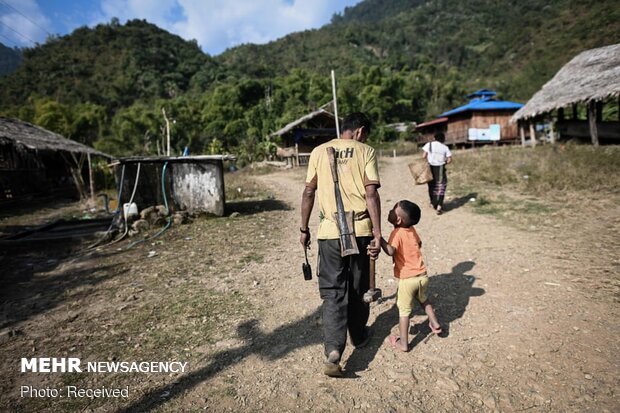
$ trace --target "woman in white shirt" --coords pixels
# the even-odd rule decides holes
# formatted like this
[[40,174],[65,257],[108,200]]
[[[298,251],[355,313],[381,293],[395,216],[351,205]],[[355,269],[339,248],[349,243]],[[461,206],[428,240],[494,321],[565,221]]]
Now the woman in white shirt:
[[436,210],[438,215],[442,213],[445,193],[447,185],[447,180],[446,165],[452,161],[452,155],[450,149],[443,143],[445,140],[445,135],[441,132],[434,135],[434,141],[428,142],[423,146],[424,157],[428,162],[432,171],[433,179],[428,185],[429,196],[432,207]]

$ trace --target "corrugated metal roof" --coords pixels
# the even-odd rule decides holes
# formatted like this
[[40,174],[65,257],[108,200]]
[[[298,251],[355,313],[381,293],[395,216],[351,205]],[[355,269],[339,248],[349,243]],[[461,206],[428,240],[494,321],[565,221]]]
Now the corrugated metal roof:
[[447,122],[448,118],[446,117],[442,117],[433,120],[416,125],[416,129],[419,129],[424,127],[429,126],[436,124]]
[[114,165],[132,163],[162,163],[166,162],[173,163],[196,163],[218,161],[233,161],[237,159],[236,156],[230,155],[194,155],[190,156],[138,156],[119,158],[109,165]]
[[482,96],[494,96],[498,94],[494,91],[489,90],[485,89],[481,89],[477,91],[470,94],[466,95],[467,98],[472,98]]
[[474,99],[464,105],[443,113],[437,117],[448,117],[460,113],[470,111],[504,110],[517,110],[524,106],[523,104],[509,101],[494,100],[489,97],[482,97],[484,98]]

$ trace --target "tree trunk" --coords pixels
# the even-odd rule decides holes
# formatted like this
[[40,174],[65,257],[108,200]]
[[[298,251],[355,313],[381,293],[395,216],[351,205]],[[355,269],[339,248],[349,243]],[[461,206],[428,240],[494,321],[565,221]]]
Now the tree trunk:
[[73,180],[81,200],[86,199],[88,196],[85,183],[82,177],[81,172],[85,157],[84,154],[80,154],[80,159],[78,160],[75,154],[71,152],[69,153],[73,161],[69,160],[61,151],[61,155],[69,169],[73,178]]

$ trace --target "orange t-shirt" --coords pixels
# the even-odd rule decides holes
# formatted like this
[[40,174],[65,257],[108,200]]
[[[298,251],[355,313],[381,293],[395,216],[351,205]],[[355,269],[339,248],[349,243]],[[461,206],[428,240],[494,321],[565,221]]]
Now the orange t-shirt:
[[400,279],[414,277],[426,273],[426,267],[420,249],[420,239],[414,227],[405,228],[397,227],[391,233],[388,242],[396,251],[393,256],[394,268],[394,276]]

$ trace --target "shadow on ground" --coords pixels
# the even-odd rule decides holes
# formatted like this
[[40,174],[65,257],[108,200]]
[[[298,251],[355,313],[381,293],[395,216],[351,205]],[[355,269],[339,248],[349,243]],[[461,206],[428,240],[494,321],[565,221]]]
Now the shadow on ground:
[[107,265],[94,268],[87,264],[63,271],[61,267],[68,262],[77,258],[76,244],[69,244],[65,242],[54,247],[42,248],[26,251],[17,251],[13,250],[9,256],[0,257],[0,265],[2,269],[0,273],[0,328],[9,327],[52,309],[67,302],[67,294],[74,290],[79,289],[80,293],[72,296],[71,300],[78,300],[90,294],[90,289],[84,289],[85,286],[93,286],[122,274],[124,270],[118,265]]
[[443,211],[446,212],[459,208],[463,206],[470,201],[468,200],[472,198],[477,198],[478,194],[476,193],[469,193],[469,194],[456,198],[444,203],[443,207]]
[[[484,294],[484,289],[473,287],[476,277],[467,273],[476,265],[474,261],[466,261],[455,265],[450,273],[436,275],[429,278],[429,299],[435,309],[438,318],[442,326],[442,333],[438,336],[444,338],[450,335],[450,326],[452,322],[461,318],[464,314],[469,303],[470,297],[477,297]],[[379,315],[371,327],[374,335],[370,344],[366,348],[354,350],[346,363],[346,377],[358,377],[356,373],[367,369],[393,328],[398,324],[398,310],[396,306],[395,294],[384,298],[384,300],[394,300],[394,305],[388,310]],[[431,331],[427,321],[412,326],[410,330],[410,351],[414,351],[416,347],[428,337]],[[412,315],[426,315],[418,303]]]
[[[240,324],[237,329],[237,335],[246,342],[243,346],[219,351],[210,356],[205,366],[180,378],[173,383],[150,390],[137,400],[119,411],[124,412],[143,412],[160,408],[169,401],[178,397],[224,370],[239,363],[252,354],[269,361],[280,359],[299,348],[323,343],[321,328],[309,328],[320,317],[320,306],[315,311],[299,320],[281,326],[269,334],[263,332],[258,328],[259,321],[255,319]],[[451,273],[431,277],[430,293],[439,295],[435,298],[437,312],[443,326],[445,335],[449,335],[449,327],[451,322],[463,316],[471,297],[483,295],[484,290],[472,287],[476,277],[466,274],[474,267],[474,262],[464,262],[455,266]],[[356,372],[367,369],[370,362],[374,359],[379,348],[398,320],[398,313],[395,305],[389,310],[381,314],[372,325],[374,337],[366,348],[354,350],[346,364],[346,377],[350,378],[357,377]],[[431,332],[426,322],[415,337],[412,346],[414,347]],[[393,295],[384,299],[391,300],[395,299]]]
[[288,204],[280,200],[274,199],[265,199],[261,200],[234,201],[226,202],[226,216],[236,212],[242,214],[251,214],[259,212],[276,211],[287,211],[292,209]]
[[[219,372],[236,364],[250,355],[255,354],[262,358],[270,361],[282,358],[293,350],[307,346],[322,343],[322,334],[320,328],[307,328],[311,325],[314,325],[320,313],[320,306],[314,312],[295,322],[285,324],[267,335],[258,328],[259,321],[255,319],[247,321],[238,326],[237,331],[239,337],[245,340],[246,344],[237,348],[219,351],[211,356],[209,362],[203,367],[178,379],[172,384],[156,388],[146,393],[139,399],[119,411],[124,412],[140,412],[149,411],[157,408],[171,399],[178,397],[182,394],[214,376]],[[165,392],[166,398],[161,397]]]

